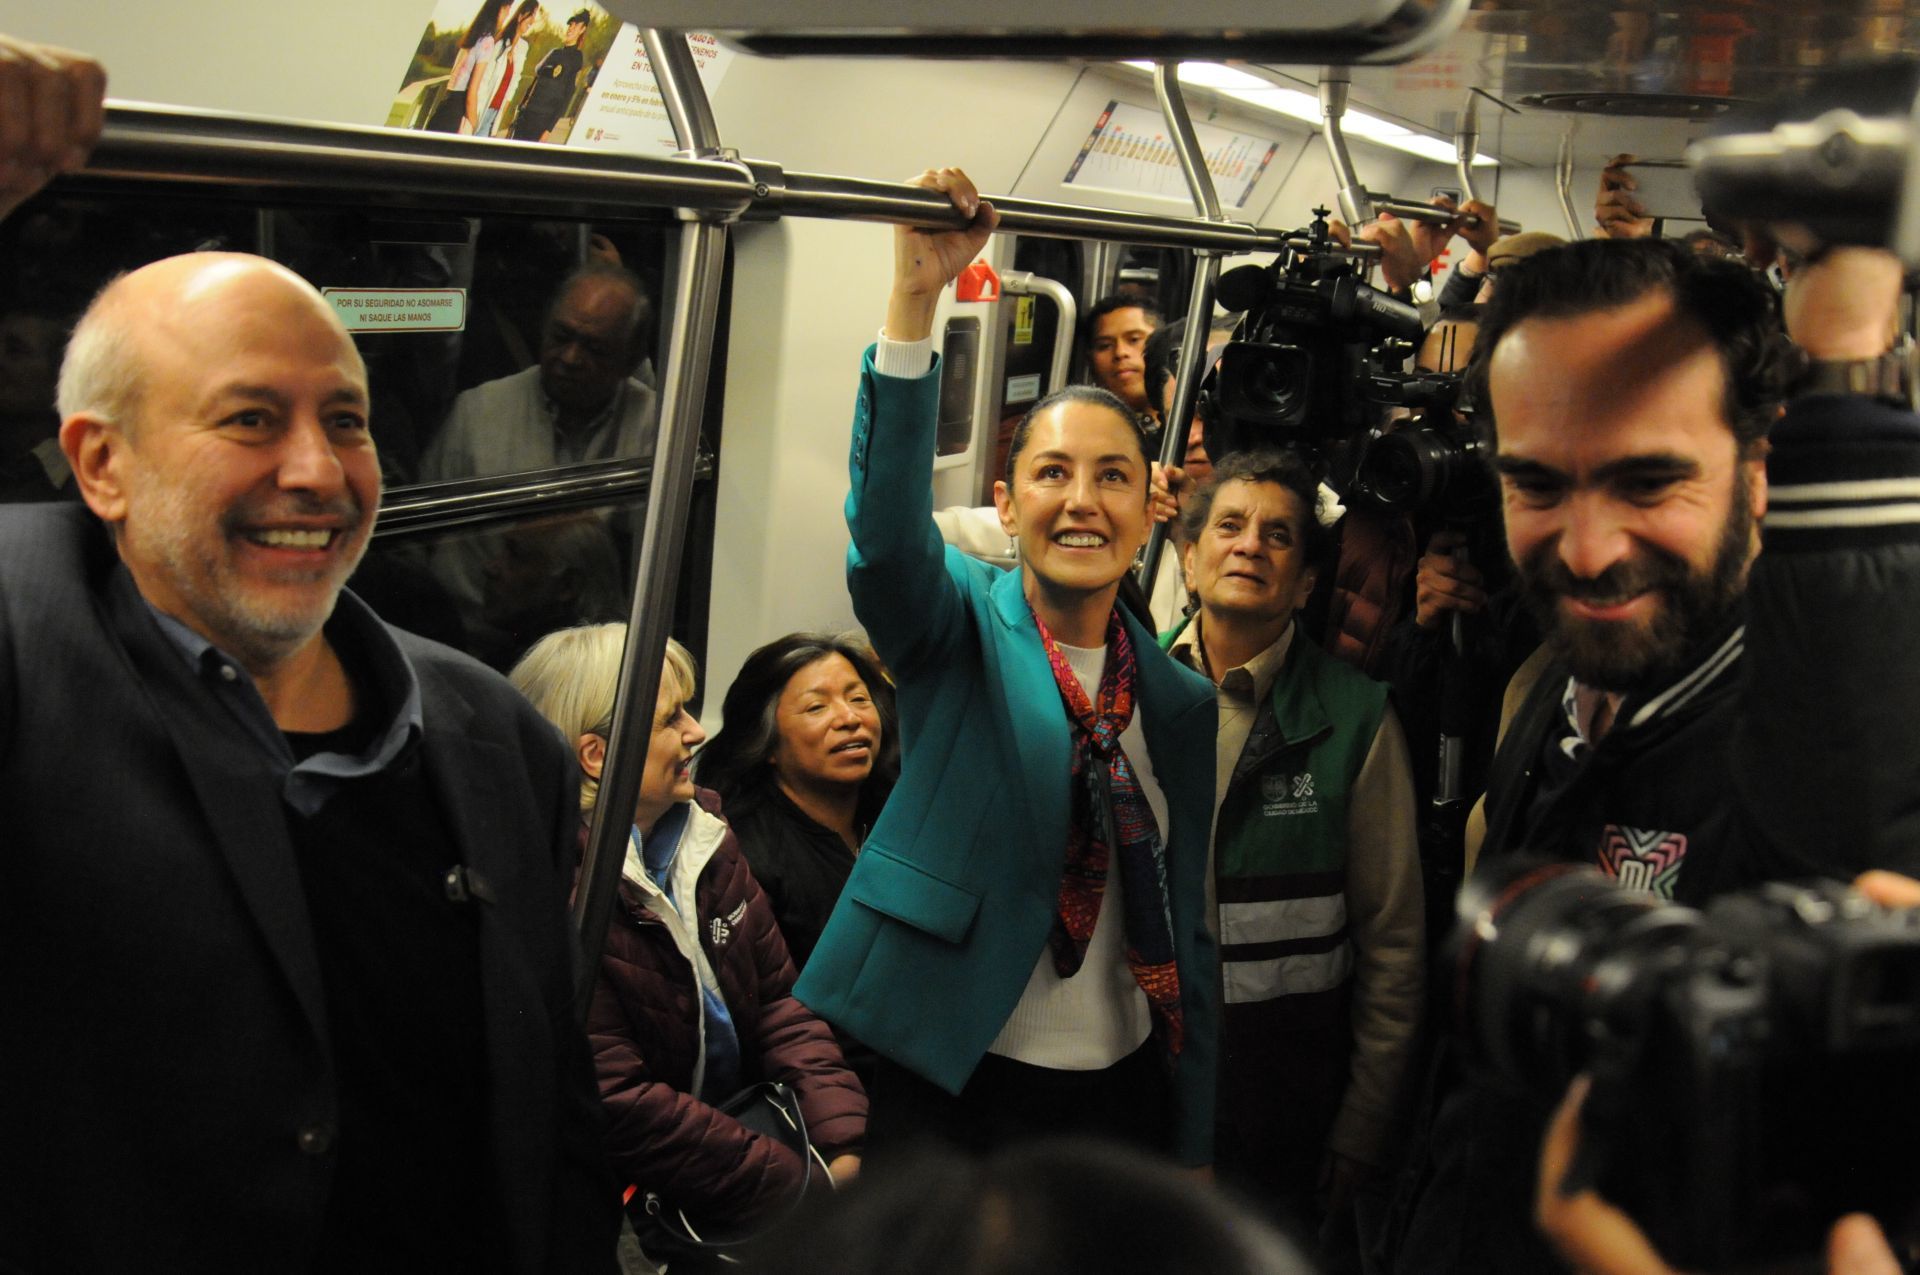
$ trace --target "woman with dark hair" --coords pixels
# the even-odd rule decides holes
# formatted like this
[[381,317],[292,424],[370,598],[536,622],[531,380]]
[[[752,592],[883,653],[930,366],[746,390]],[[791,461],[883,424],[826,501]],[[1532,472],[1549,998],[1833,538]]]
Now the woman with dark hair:
[[1218,965],[1204,906],[1217,712],[1212,685],[1172,662],[1115,599],[1151,524],[1150,463],[1136,417],[1109,392],[1079,385],[1042,400],[1016,428],[995,501],[1002,529],[1018,542],[1020,567],[1008,573],[943,548],[931,511],[931,477],[940,375],[930,341],[938,296],[983,246],[997,219],[962,172],[926,172],[917,184],[944,193],[970,222],[960,231],[895,230],[894,279],[881,338],[866,356],[852,430],[848,578],[855,611],[897,683],[904,751],[900,781],[857,858],[843,894],[796,987],[796,996],[880,1054],[873,1086],[873,1145],[893,1148],[926,1134],[983,1150],[1053,1132],[1106,1136],[1195,1165],[1211,1163],[1218,1022]]
[[460,42],[441,97],[424,127],[428,130],[458,134],[467,110],[468,91],[473,73],[486,62],[493,50],[502,12],[509,0],[484,0]]
[[899,773],[899,750],[891,691],[868,652],[855,643],[827,635],[797,633],[777,639],[751,652],[726,694],[721,729],[700,753],[697,767],[701,783],[719,793],[756,877],[770,900],[796,967],[802,970],[855,863],[855,856]]
[[529,55],[528,36],[541,11],[539,0],[523,0],[497,30],[495,44],[482,74],[470,85],[466,115],[472,126],[462,130],[481,137],[492,137],[501,114],[513,100],[520,79],[525,73]]

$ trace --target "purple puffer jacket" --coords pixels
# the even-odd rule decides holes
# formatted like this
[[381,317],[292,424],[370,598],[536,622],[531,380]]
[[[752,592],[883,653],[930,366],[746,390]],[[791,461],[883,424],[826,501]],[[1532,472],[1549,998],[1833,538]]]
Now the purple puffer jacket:
[[[799,1157],[770,1138],[752,1132],[690,1094],[699,1050],[700,999],[693,966],[680,952],[668,927],[650,909],[644,889],[623,878],[587,1023],[607,1125],[608,1155],[619,1178],[697,1214],[743,1221],[791,1199],[807,1172]],[[763,1080],[783,1081],[796,1090],[815,1146],[828,1161],[862,1147],[868,1100],[825,1024],[790,994],[796,974],[770,907],[719,810],[718,797],[702,789],[676,854],[686,868],[696,869],[697,934],[739,1034],[743,1086]]]

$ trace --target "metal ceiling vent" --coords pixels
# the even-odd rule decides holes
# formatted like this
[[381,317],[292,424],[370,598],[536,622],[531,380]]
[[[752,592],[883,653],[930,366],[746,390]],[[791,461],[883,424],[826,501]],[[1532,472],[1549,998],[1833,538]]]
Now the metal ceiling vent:
[[1719,118],[1740,103],[1734,99],[1686,94],[1586,91],[1530,94],[1517,99],[1521,105],[1562,112],[1621,117],[1646,117],[1703,121]]

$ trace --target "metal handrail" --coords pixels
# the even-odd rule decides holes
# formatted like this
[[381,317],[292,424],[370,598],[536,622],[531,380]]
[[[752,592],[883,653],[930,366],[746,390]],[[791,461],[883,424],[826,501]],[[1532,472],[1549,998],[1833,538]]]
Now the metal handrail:
[[649,28],[642,31],[642,40],[678,145],[682,151],[695,158],[707,158],[720,152],[720,136],[708,99],[698,77],[696,65],[681,33]]
[[532,143],[266,118],[115,101],[108,104],[105,128],[85,170],[89,175],[274,189],[337,189],[402,199],[423,196],[523,203],[571,209],[631,209],[636,205],[684,209],[711,216],[736,217],[754,205],[754,184],[743,166],[712,161],[606,153]]
[[420,538],[453,527],[496,523],[543,514],[611,504],[644,496],[650,484],[650,462],[639,460],[601,462],[520,474],[476,477],[408,486],[383,499],[373,538],[383,543]]
[[[1200,369],[1205,356],[1220,262],[1218,253],[1204,252],[1197,255],[1182,343],[1175,372],[1174,397],[1162,430],[1161,464],[1172,467],[1184,458],[1188,423],[1197,405]],[[1220,222],[1224,216],[1178,81],[1178,63],[1162,61],[1155,68],[1155,91],[1196,207],[1209,221]],[[1166,523],[1154,524],[1145,547],[1139,580],[1143,593],[1150,603],[1169,533]]]
[[1554,172],[1556,197],[1571,241],[1576,242],[1587,237],[1574,205],[1572,195],[1572,183],[1575,169],[1573,152],[1575,120],[1562,135],[1558,148]]
[[[1456,175],[1462,190],[1462,202],[1481,201],[1482,197],[1472,171],[1480,143],[1479,101],[1483,96],[1508,112],[1517,114],[1517,109],[1477,87],[1471,87],[1468,91],[1454,136]],[[1519,223],[1500,218],[1499,229],[1502,236],[1521,232]],[[1469,224],[1477,225],[1478,218],[1469,218]]]
[[[1232,253],[1276,251],[1285,246],[1286,233],[1234,222],[1212,223],[1202,220],[1044,202],[997,195],[984,195],[1000,213],[999,231],[1004,233],[1137,244],[1188,249],[1213,249]],[[786,189],[778,195],[785,215],[863,220],[908,225],[929,229],[962,228],[967,222],[941,194],[895,182],[789,172],[785,174]]]
[[[572,464],[539,471],[484,476],[406,486],[383,498],[373,538],[383,544],[421,539],[453,528],[485,526],[581,509],[636,502],[646,497],[652,486],[652,462],[635,459]],[[708,479],[714,475],[713,457],[703,452],[696,464],[695,479]]]
[[[672,328],[662,377],[654,488],[646,505],[624,652],[599,790],[589,828],[573,913],[580,959],[576,972],[576,1012],[584,1022],[591,1001],[638,800],[672,620],[723,280],[728,229],[711,220],[689,224],[681,234]],[[643,38],[682,151],[705,155],[719,151],[719,136],[683,34],[647,29]]]
[[1163,61],[1156,64],[1153,75],[1156,99],[1160,107],[1196,209],[1205,220],[1216,223],[1225,219],[1178,80],[1178,62]]
[[1069,377],[1078,319],[1077,302],[1068,288],[1058,281],[1026,271],[1001,271],[1000,275],[1002,294],[1011,296],[1020,295],[1045,297],[1053,303],[1057,312],[1056,330],[1045,393],[1049,394],[1063,387]]
[[1461,187],[1463,204],[1480,200],[1476,181],[1472,172],[1473,161],[1477,153],[1480,139],[1479,106],[1478,95],[1469,88],[1454,136],[1456,177]]
[[1329,66],[1322,69],[1318,87],[1322,118],[1320,131],[1337,184],[1337,201],[1340,214],[1349,226],[1356,227],[1373,219],[1375,214],[1368,192],[1360,180],[1346,143],[1341,122],[1347,108],[1351,79],[1350,72],[1346,67]]
[[[1320,131],[1337,181],[1339,214],[1352,228],[1374,219],[1377,214],[1387,213],[1403,220],[1434,222],[1450,221],[1455,214],[1431,205],[1370,193],[1361,181],[1347,146],[1342,123],[1350,97],[1351,73],[1347,67],[1328,66],[1322,69],[1318,87],[1322,118]],[[1455,137],[1457,170],[1466,199],[1477,198],[1469,173],[1473,146],[1477,145],[1477,110],[1471,125],[1473,142],[1461,151],[1464,129]],[[1497,224],[1502,235],[1519,233],[1521,224],[1502,217]],[[1478,216],[1470,215],[1464,219],[1467,225],[1479,225]]]
[[[394,201],[468,199],[565,212],[632,215],[636,208],[683,209],[711,219],[790,216],[866,220],[948,229],[963,224],[951,204],[938,194],[900,183],[830,175],[782,172],[775,164],[721,158],[718,144],[685,148],[706,158],[660,157],[596,152],[538,144],[366,127],[310,123],[115,101],[108,106],[105,129],[85,171],[88,176],[273,190],[327,189],[373,193]],[[1000,212],[1002,232],[1232,253],[1280,251],[1291,233],[1239,223],[1167,216],[989,195]]]

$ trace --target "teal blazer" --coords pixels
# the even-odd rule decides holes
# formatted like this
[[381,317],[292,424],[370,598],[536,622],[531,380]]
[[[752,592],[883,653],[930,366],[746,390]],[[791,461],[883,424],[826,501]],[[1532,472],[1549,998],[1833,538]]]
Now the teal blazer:
[[[952,1093],[961,1089],[1018,1002],[1044,947],[1053,920],[1068,837],[1070,728],[1019,574],[977,562],[944,545],[932,522],[931,481],[939,374],[906,380],[877,374],[867,351],[850,446],[849,585],[856,613],[897,681],[904,770],[794,991],[800,999],[877,1051]],[[1203,911],[1214,785],[1216,702],[1211,684],[1162,654],[1151,634],[1123,612],[1138,656],[1137,701],[1152,767],[1168,806],[1169,891],[1185,1021],[1185,1044],[1174,1074],[1176,1156],[1193,1165],[1211,1161],[1218,1040],[1218,958]]]

